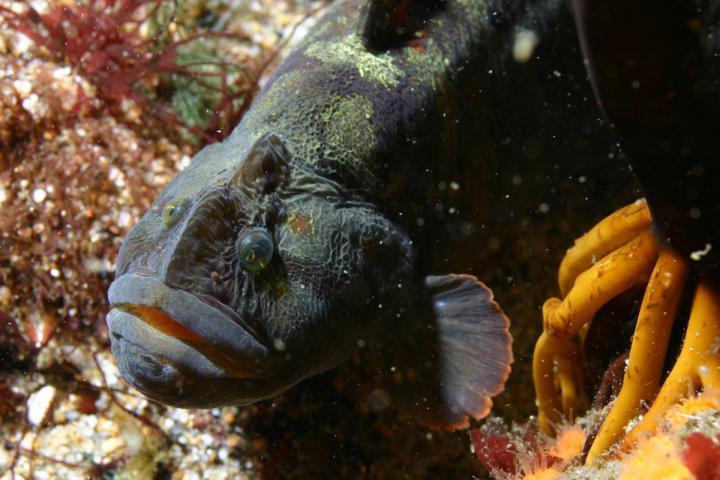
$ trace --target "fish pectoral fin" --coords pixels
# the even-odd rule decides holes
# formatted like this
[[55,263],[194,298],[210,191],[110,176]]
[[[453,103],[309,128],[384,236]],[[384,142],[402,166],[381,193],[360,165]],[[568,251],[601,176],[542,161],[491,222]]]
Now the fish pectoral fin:
[[414,354],[415,367],[390,389],[394,407],[432,427],[449,430],[468,428],[471,419],[481,419],[489,413],[492,405],[491,397],[501,392],[508,376],[513,358],[511,349],[512,338],[509,332],[509,321],[498,304],[493,299],[492,291],[472,275],[451,274],[440,276],[430,276],[425,279],[425,286],[429,294],[434,317],[419,335],[423,337],[422,346],[417,345]]
[[438,333],[441,392],[451,414],[451,422],[456,422],[460,429],[468,425],[468,417],[480,419],[489,413],[492,402],[490,398],[503,390],[513,359],[511,347],[512,339],[509,330],[509,321],[498,304],[493,299],[492,291],[472,275],[449,275],[426,277],[426,286],[431,292]]

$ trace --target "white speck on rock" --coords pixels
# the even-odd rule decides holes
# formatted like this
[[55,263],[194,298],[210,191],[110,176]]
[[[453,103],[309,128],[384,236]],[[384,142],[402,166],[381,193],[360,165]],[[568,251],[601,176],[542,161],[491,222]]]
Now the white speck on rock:
[[58,80],[70,77],[72,75],[72,71],[71,68],[66,66],[67,67],[63,67],[55,69],[52,74],[54,78]]
[[132,224],[132,215],[128,212],[125,210],[121,210],[118,216],[118,225],[125,228],[130,227]]
[[35,116],[38,116],[40,112],[40,101],[38,95],[32,94],[25,98],[22,102],[23,108]]
[[32,425],[37,426],[41,425],[48,414],[51,406],[56,395],[56,388],[50,385],[46,385],[30,396],[27,403],[27,416],[28,420]]
[[[31,47],[34,43],[29,37],[21,33],[17,33],[15,38],[14,49],[20,54],[27,52]],[[12,5],[19,4],[19,2],[14,2],[10,4]]]
[[37,188],[33,190],[32,194],[32,198],[36,203],[40,203],[44,201],[47,197],[47,193],[44,189],[40,188]]
[[23,99],[29,96],[32,91],[32,84],[29,80],[23,79],[18,79],[13,82],[13,86],[20,96]]

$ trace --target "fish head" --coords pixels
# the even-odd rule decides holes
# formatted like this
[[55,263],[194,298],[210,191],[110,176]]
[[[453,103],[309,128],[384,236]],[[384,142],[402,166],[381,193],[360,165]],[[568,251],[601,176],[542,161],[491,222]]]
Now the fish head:
[[307,377],[324,371],[346,360],[373,328],[370,314],[391,285],[409,268],[410,243],[399,230],[369,205],[349,198],[341,187],[292,161],[281,137],[269,133],[258,140],[226,178],[199,187],[199,170],[191,167],[177,175],[124,240],[118,257],[115,280],[108,291],[112,309],[107,318],[113,351],[120,372],[127,381],[150,398],[166,404],[190,408],[248,404],[278,394]]

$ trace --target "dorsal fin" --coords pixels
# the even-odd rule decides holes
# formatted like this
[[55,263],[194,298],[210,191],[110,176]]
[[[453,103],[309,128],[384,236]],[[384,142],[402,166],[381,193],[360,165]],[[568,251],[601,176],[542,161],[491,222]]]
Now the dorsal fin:
[[384,51],[397,47],[414,38],[420,33],[430,18],[445,7],[447,0],[368,0],[365,22],[362,34],[364,45],[368,50],[377,52]]

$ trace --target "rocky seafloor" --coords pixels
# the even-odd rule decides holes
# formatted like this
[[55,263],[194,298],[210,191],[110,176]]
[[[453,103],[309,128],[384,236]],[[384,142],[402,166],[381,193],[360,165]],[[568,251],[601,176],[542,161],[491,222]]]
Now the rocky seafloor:
[[[167,182],[188,163],[201,144],[224,136],[234,113],[241,114],[262,81],[285,52],[313,24],[325,4],[306,1],[187,1],[143,24],[138,34],[160,50],[207,27],[221,25],[226,36],[202,38],[204,44],[188,55],[222,55],[226,62],[243,68],[229,72],[237,90],[220,95],[197,91],[187,75],[167,71],[138,77],[124,98],[101,89],[101,71],[71,62],[77,52],[41,42],[4,21],[0,25],[0,434],[0,478],[161,478],[183,479],[210,478],[483,478],[492,464],[478,462],[476,447],[467,432],[440,432],[421,427],[376,403],[354,385],[362,384],[366,374],[360,357],[337,369],[304,382],[281,396],[247,407],[189,410],[166,407],[147,400],[120,379],[109,349],[105,316],[108,309],[106,295],[121,240]],[[545,299],[556,294],[555,273],[560,259],[573,239],[603,216],[639,195],[628,170],[605,177],[598,166],[566,175],[551,168],[554,185],[538,203],[517,205],[517,215],[477,250],[488,259],[488,282],[513,322],[515,365],[505,393],[495,399],[495,414],[507,420],[521,420],[534,414],[534,397],[529,370],[533,344],[541,328],[540,307]],[[0,0],[5,16],[26,11],[27,4],[43,14],[58,6],[72,9],[79,3],[34,1],[28,3]],[[199,97],[209,102],[234,101],[224,118],[213,118],[188,99]],[[37,28],[43,39],[63,31],[61,24]],[[518,174],[511,183],[521,191],[523,178]],[[617,154],[609,138],[607,155]],[[157,3],[137,2],[142,10]],[[157,30],[171,33],[157,41]],[[92,0],[82,5],[106,5]],[[497,476],[512,474],[495,469]]]

